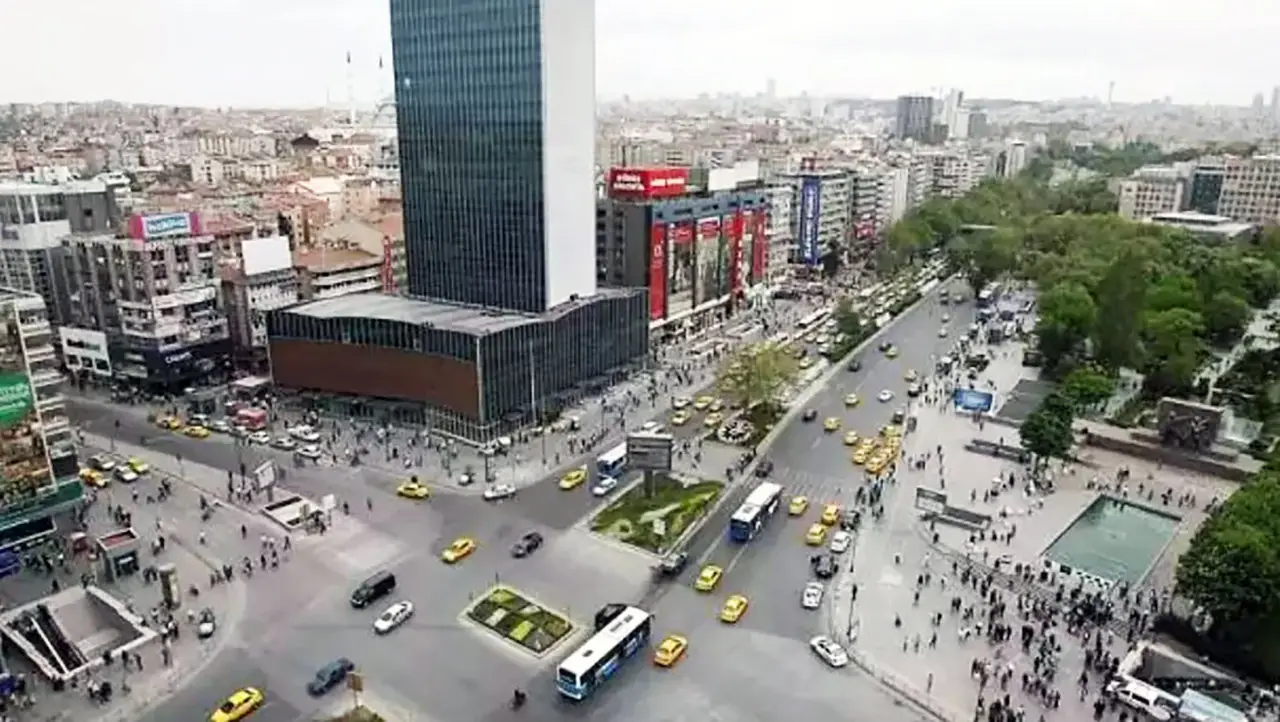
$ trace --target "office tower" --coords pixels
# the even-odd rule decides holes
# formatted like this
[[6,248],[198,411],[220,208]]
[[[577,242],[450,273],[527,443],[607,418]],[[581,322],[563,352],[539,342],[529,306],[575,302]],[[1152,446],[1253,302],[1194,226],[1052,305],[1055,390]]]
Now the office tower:
[[1273,119],[1280,122],[1280,85],[1273,88],[1271,99],[1271,114]]
[[488,12],[477,3],[392,0],[390,4],[409,290],[412,295],[537,314],[572,299],[591,296],[596,292],[594,134],[594,0],[504,0],[500,11]]
[[900,96],[897,101],[897,112],[895,126],[895,137],[899,139],[913,139],[919,142],[929,142],[933,133],[934,113],[934,98],[926,96]]
[[963,104],[964,94],[962,90],[952,89],[946,94],[943,104],[942,114],[940,121],[946,128],[946,138],[957,138],[967,135],[967,127],[961,127],[959,118]]

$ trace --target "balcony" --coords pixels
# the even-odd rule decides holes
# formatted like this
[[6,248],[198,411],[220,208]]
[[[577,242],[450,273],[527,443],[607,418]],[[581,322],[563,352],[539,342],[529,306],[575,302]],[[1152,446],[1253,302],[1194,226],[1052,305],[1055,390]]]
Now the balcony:
[[71,433],[71,425],[68,417],[63,414],[54,412],[46,414],[42,412],[41,416],[42,422],[40,426],[40,431],[42,431],[47,439]]
[[33,386],[38,388],[62,383],[64,379],[61,373],[55,370],[39,368],[41,369],[32,369],[30,378]]
[[20,321],[20,327],[24,337],[30,337],[38,335],[42,335],[49,336],[52,332],[51,324],[47,320],[43,320]]
[[28,360],[30,364],[35,365],[41,363],[52,363],[56,361],[56,354],[52,345],[48,344],[39,344],[41,345],[28,346]]

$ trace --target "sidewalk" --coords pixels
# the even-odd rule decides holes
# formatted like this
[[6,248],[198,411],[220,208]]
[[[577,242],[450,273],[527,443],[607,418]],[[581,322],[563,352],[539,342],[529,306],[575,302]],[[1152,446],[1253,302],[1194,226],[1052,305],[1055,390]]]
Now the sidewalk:
[[[224,540],[210,532],[203,548],[181,530],[193,530],[200,524],[198,498],[187,489],[175,488],[173,496],[163,503],[133,503],[131,491],[137,487],[140,499],[155,493],[158,482],[150,474],[129,487],[117,484],[97,492],[97,501],[90,509],[88,520],[90,535],[97,535],[117,527],[107,514],[107,505],[122,505],[133,514],[133,527],[142,538],[141,566],[163,563],[174,563],[182,590],[193,584],[201,590],[196,600],[183,593],[183,606],[174,612],[183,633],[171,644],[172,665],[165,668],[159,644],[147,647],[142,653],[143,670],[127,672],[118,664],[93,678],[112,682],[118,691],[126,678],[132,691],[126,695],[118,692],[107,706],[91,703],[81,688],[58,693],[43,687],[37,695],[36,719],[120,721],[138,719],[146,710],[165,699],[198,674],[235,638],[235,630],[247,612],[247,592],[243,581],[209,587],[208,578],[211,566],[219,564],[217,555],[226,549]],[[161,600],[159,583],[145,584],[139,574],[114,583],[99,582],[104,589],[130,603],[142,617]],[[198,611],[206,606],[214,611],[219,628],[212,638],[200,641],[186,621],[187,609]],[[157,521],[166,538],[166,550],[157,557],[150,552],[150,541],[156,537]],[[9,587],[9,579],[0,584]]]

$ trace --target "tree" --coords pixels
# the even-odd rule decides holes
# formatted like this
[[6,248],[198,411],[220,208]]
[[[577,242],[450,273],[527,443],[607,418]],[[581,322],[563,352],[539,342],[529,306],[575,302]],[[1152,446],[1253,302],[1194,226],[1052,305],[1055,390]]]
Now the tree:
[[838,333],[842,334],[855,343],[861,340],[862,332],[862,320],[854,308],[852,300],[848,297],[842,297],[838,302],[834,312],[833,317],[836,322]]
[[1136,365],[1139,346],[1142,315],[1146,300],[1145,265],[1143,258],[1132,249],[1127,249],[1110,266],[1097,285],[1097,306],[1105,310],[1104,317],[1094,325],[1094,357],[1104,368],[1114,371]]
[[1066,376],[1061,385],[1062,394],[1072,401],[1077,412],[1094,408],[1111,398],[1115,391],[1116,379],[1095,366],[1083,366],[1075,369]]
[[782,391],[795,382],[799,371],[799,363],[785,347],[770,343],[758,343],[744,347],[730,357],[717,376],[717,388],[733,405],[748,408],[761,404],[771,404],[776,403]]
[[1040,303],[1041,312],[1037,322],[1038,349],[1044,358],[1046,369],[1052,373],[1066,368],[1077,353],[1093,329],[1097,315],[1097,309],[1088,290],[1078,283],[1062,283],[1049,289],[1041,296]]
[[1199,366],[1200,354],[1203,348],[1200,336],[1204,327],[1202,316],[1197,312],[1183,308],[1174,308],[1166,310],[1147,313],[1144,320],[1144,346],[1147,358],[1145,383],[1149,391],[1157,395],[1184,395],[1190,390]]
[[979,290],[1002,275],[1013,270],[1021,243],[1019,234],[1011,229],[1000,228],[993,231],[982,231],[973,233],[954,239],[948,248],[954,264],[966,277],[972,289]]
[[1206,336],[1211,342],[1224,347],[1232,345],[1242,337],[1252,316],[1252,311],[1246,300],[1230,292],[1220,291],[1212,296],[1205,305],[1203,317]]
[[1019,430],[1022,446],[1034,455],[1037,471],[1051,458],[1065,458],[1074,442],[1072,427],[1071,403],[1059,394],[1051,394],[1024,421]]

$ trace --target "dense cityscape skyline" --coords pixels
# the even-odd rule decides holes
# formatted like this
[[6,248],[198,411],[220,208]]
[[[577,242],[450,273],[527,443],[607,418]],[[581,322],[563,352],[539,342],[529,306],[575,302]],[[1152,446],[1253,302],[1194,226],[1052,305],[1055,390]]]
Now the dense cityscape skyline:
[[[891,97],[938,87],[966,87],[972,97],[1041,98],[1105,97],[1109,83],[1115,81],[1115,101],[1132,102],[1169,96],[1179,103],[1247,105],[1255,92],[1270,92],[1280,53],[1271,42],[1279,21],[1248,0],[1234,0],[1235,10],[1192,19],[1145,1],[1116,5],[1093,0],[1072,4],[1070,15],[1027,14],[1008,0],[978,0],[958,6],[927,0],[904,23],[897,6],[853,7],[827,0],[804,0],[799,11],[779,12],[773,0],[707,0],[690,8],[673,0],[656,0],[633,8],[617,0],[597,2],[597,89],[602,98],[690,97],[705,92],[755,94],[773,77],[782,95]],[[214,107],[310,107],[347,102],[346,52],[351,52],[355,101],[366,105],[391,92],[390,42],[386,4],[331,0],[306,5],[290,0],[253,5],[238,0],[213,6],[187,6],[155,0],[125,0],[108,16],[76,11],[77,2],[65,0],[57,24],[30,2],[4,10],[12,26],[25,28],[9,42],[8,57],[33,59],[31,71],[0,78],[0,102],[48,102],[112,97],[127,102]],[[147,38],[141,56],[113,64],[112,84],[87,83],[82,69],[94,58],[112,54],[102,38]],[[1236,53],[1230,74],[1184,50],[1229,33]],[[193,54],[191,35],[173,28],[192,28],[211,42]],[[186,58],[190,62],[146,62],[158,58]]]

